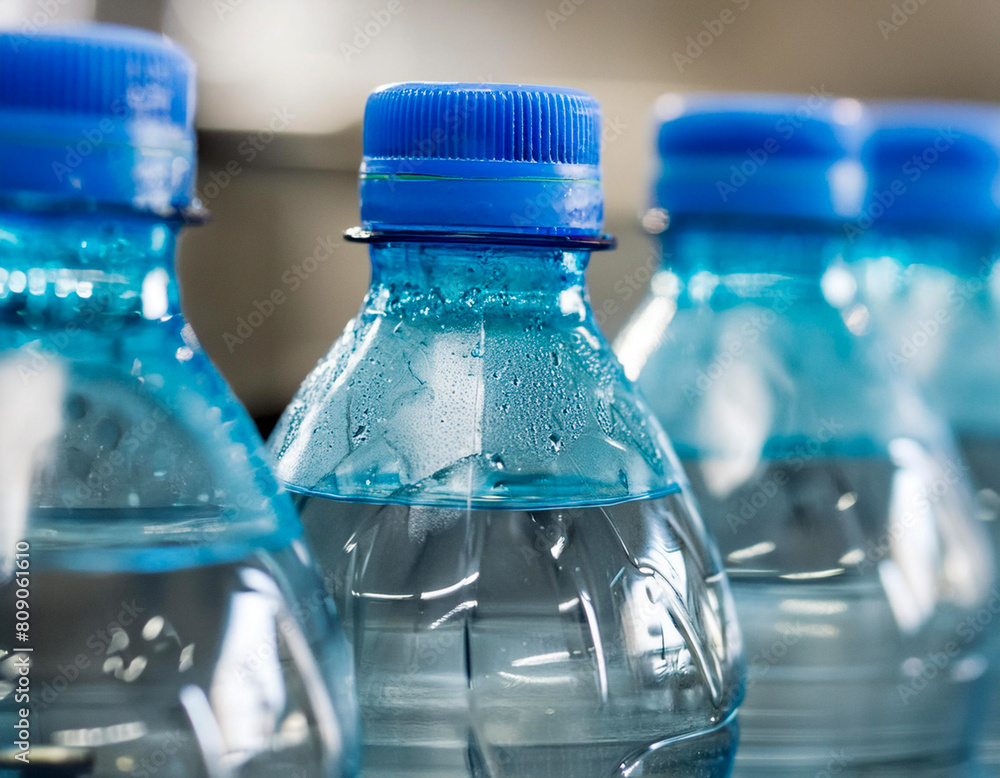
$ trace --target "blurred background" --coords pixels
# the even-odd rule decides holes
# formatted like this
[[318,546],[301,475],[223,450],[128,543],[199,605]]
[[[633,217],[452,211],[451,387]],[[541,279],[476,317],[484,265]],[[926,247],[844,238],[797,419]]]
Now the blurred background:
[[[342,230],[357,223],[356,174],[361,154],[361,121],[366,94],[381,83],[404,80],[504,81],[567,85],[587,89],[603,103],[605,121],[604,169],[609,230],[620,238],[618,251],[596,255],[588,277],[595,309],[607,335],[613,335],[641,298],[654,260],[639,225],[651,156],[650,106],[657,96],[668,91],[723,90],[780,91],[863,98],[922,97],[1000,101],[1000,4],[991,0],[466,0],[0,0],[0,24],[30,31],[81,18],[159,29],[183,43],[199,64],[200,197],[213,214],[209,225],[187,231],[181,245],[181,276],[185,308],[204,345],[266,431],[302,379],[356,311],[369,279],[366,248],[341,241]],[[246,321],[276,289],[287,299],[248,332]]]

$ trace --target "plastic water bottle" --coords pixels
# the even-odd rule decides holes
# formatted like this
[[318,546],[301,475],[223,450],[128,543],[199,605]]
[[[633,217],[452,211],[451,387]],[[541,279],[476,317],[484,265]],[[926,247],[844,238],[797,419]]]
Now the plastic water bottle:
[[[858,279],[875,317],[889,338],[886,351],[892,369],[919,382],[933,407],[950,421],[977,492],[978,516],[994,540],[995,547],[1000,547],[1000,310],[1000,272],[996,263],[1000,252],[1000,111],[993,107],[942,103],[887,103],[874,107],[875,127],[864,145],[862,159],[868,171],[868,193],[861,218],[852,226]],[[985,769],[1000,776],[1000,682],[993,680],[993,710],[983,723]],[[984,632],[995,636],[1000,622],[1000,592],[997,588],[983,610],[963,630],[963,641]]]
[[660,169],[645,226],[661,235],[662,267],[652,279],[652,290],[615,344],[628,376],[635,378],[673,441],[726,562],[745,638],[749,672],[735,776],[862,775],[869,776],[958,775],[967,761],[988,652],[979,635],[966,642],[960,626],[988,602],[993,579],[991,554],[973,517],[972,498],[960,462],[950,457],[946,427],[926,410],[916,392],[889,369],[845,259],[844,216],[857,212],[861,180],[848,152],[862,112],[856,101],[810,96],[721,96],[664,97],[657,106]]
[[727,582],[661,430],[647,414],[595,324],[583,283],[590,251],[606,247],[599,166],[600,114],[596,100],[582,91],[536,86],[410,83],[377,89],[367,103],[361,176],[361,227],[348,235],[371,244],[372,282],[359,312],[292,401],[271,439],[279,478],[298,495],[298,506],[355,649],[367,776],[578,778],[582,776],[724,776],[730,773],[741,687],[741,647]]
[[193,65],[181,50],[158,34],[97,25],[29,35],[0,33],[0,688],[0,775],[247,777],[354,775],[356,759],[356,716],[349,650],[336,624],[289,498],[279,491],[252,423],[203,353],[181,314],[173,266],[176,235],[185,218],[194,218]]

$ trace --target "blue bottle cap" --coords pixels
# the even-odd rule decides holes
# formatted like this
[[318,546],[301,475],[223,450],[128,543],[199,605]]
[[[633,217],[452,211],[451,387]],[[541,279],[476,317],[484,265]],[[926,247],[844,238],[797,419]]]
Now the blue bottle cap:
[[862,228],[908,229],[912,227],[966,230],[1000,237],[1000,106],[955,102],[891,101],[872,105],[873,130],[863,144],[861,158],[868,174],[868,188],[859,223]]
[[194,65],[184,51],[164,36],[137,29],[97,24],[52,28],[40,33],[0,32],[0,199],[25,207],[42,207],[53,204],[89,207],[107,203],[168,216],[188,207],[194,199],[195,145],[193,122],[195,101]]
[[671,215],[732,215],[794,217],[813,219],[840,219],[857,214],[863,189],[863,176],[853,154],[863,115],[862,105],[853,99],[833,97],[821,91],[806,95],[726,94],[662,95],[654,109],[660,166],[653,193],[653,205]]
[[364,155],[360,173],[361,220],[363,228],[377,232],[414,231],[491,233],[593,237],[602,234],[603,202],[599,165],[601,115],[597,100],[583,91],[554,87],[501,84],[412,82],[388,85],[375,90],[368,99],[364,121]]

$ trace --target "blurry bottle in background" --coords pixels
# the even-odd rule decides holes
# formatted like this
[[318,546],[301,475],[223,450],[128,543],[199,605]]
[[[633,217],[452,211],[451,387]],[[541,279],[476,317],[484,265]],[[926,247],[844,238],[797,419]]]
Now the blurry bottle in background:
[[181,50],[158,34],[94,25],[35,35],[0,34],[0,582],[0,728],[5,733],[0,774],[21,774],[16,732],[28,732],[30,774],[69,776],[153,775],[258,777],[354,775],[357,757],[356,716],[349,651],[335,622],[290,502],[277,488],[253,424],[205,356],[181,315],[173,266],[176,234],[191,209],[195,166],[193,65]]
[[659,427],[648,416],[595,325],[583,284],[590,251],[605,247],[599,163],[600,114],[594,98],[582,92],[547,87],[417,83],[384,87],[369,98],[365,118],[359,238],[371,242],[372,282],[360,311],[288,407],[271,440],[280,479],[299,496],[298,505],[355,649],[368,776],[571,778],[618,775],[712,778],[729,774],[736,736],[735,716],[741,693],[742,654],[728,584]]
[[[1000,546],[1000,275],[996,261],[1000,253],[1000,108],[974,104],[897,102],[873,106],[873,129],[862,148],[862,161],[868,173],[868,190],[861,217],[849,227],[857,278],[877,324],[887,336],[885,354],[892,371],[920,383],[933,409],[951,422],[978,496],[978,516],[994,540],[994,548]],[[983,723],[985,767],[1000,775],[1000,679],[993,681],[993,713]],[[984,610],[963,628],[958,641],[964,643],[984,632],[995,636],[1000,625],[1000,589],[995,589]]]
[[660,167],[645,227],[660,235],[664,268],[654,276],[650,295],[616,341],[616,352],[669,433],[724,556],[746,642],[749,674],[735,775],[957,776],[968,763],[988,654],[984,639],[962,640],[959,626],[987,603],[993,581],[992,560],[978,524],[961,463],[950,456],[947,428],[888,366],[846,263],[843,217],[857,212],[862,180],[848,150],[862,112],[857,101],[810,96],[745,96],[665,96],[657,106]]

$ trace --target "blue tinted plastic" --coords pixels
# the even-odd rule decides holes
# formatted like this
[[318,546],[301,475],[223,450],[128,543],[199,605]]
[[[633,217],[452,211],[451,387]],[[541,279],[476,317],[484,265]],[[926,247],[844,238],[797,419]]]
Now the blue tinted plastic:
[[[933,232],[914,230],[906,234],[875,228],[858,245],[854,272],[871,305],[872,313],[887,336],[885,352],[891,370],[917,382],[924,389],[932,407],[950,421],[977,494],[977,516],[994,540],[994,548],[1000,551],[1000,402],[1000,278],[996,261],[1000,253],[997,241],[985,242],[976,235],[953,231]],[[992,713],[982,722],[984,770],[995,771],[1000,767],[1000,677],[992,682],[993,698]],[[996,617],[1000,612],[1000,587],[994,587],[989,603],[973,630],[997,637]]]
[[[876,105],[876,126],[864,146],[863,160],[869,171],[869,189],[862,217],[849,228],[858,283],[870,302],[872,313],[887,336],[885,352],[892,370],[921,384],[934,408],[952,424],[978,496],[978,514],[1000,551],[1000,371],[1000,301],[996,261],[1000,249],[1000,108],[988,105],[903,101]],[[991,772],[1000,768],[1000,678],[993,680],[993,713],[983,723],[985,769]],[[1000,587],[985,610],[993,622],[1000,608]],[[996,625],[976,624],[975,629],[997,635]]]
[[[273,440],[279,477],[299,490],[334,494],[342,498],[475,506],[547,507],[646,499],[678,488],[657,427],[651,427],[590,319],[582,289],[588,253],[536,248],[400,244],[372,249],[372,285],[358,316],[293,400]],[[354,391],[339,391],[343,379]]]
[[293,491],[356,650],[366,743],[366,774],[374,776],[727,775],[735,745],[735,710],[740,698],[741,649],[725,578],[660,429],[648,416],[596,327],[583,287],[587,253],[549,249],[408,243],[372,247],[373,282],[356,318],[306,381],[271,438],[279,476]]
[[0,636],[0,723],[8,734],[26,732],[31,752],[0,748],[0,772],[18,771],[23,757],[39,775],[271,776],[282,773],[329,778],[356,773],[357,719],[349,654],[289,501],[271,476],[255,427],[202,352],[181,314],[173,265],[178,218],[192,203],[194,160],[193,64],[176,44],[148,32],[96,25],[0,36],[0,613],[7,625]]
[[[281,771],[325,778],[355,773],[356,712],[349,654],[287,496],[276,487],[254,426],[207,359],[180,313],[173,270],[176,225],[142,216],[1,213],[0,218],[0,543],[0,610],[9,624],[0,635],[3,651],[19,648],[13,627],[16,592],[30,583],[31,723],[32,764],[46,764],[63,775],[102,775],[145,770],[168,776],[272,776]],[[12,732],[20,707],[9,693],[0,702],[0,724]],[[2,664],[5,683],[14,678],[14,655]],[[30,579],[22,578],[21,560],[27,560]],[[17,766],[5,751],[0,766]]]
[[764,224],[721,220],[675,221],[663,237],[664,267],[653,278],[652,291],[616,342],[616,351],[672,437],[707,521],[723,551],[746,640],[750,670],[736,774],[758,776],[832,774],[895,776],[960,775],[968,765],[991,657],[984,634],[965,635],[960,626],[989,603],[993,581],[992,559],[974,515],[972,495],[944,424],[927,410],[910,383],[888,369],[883,343],[844,259],[845,237],[839,224],[812,230],[796,218]]
[[[500,85],[399,85],[375,92],[368,105],[362,173],[362,219],[384,218],[371,248],[372,283],[360,310],[287,408],[271,440],[280,479],[298,495],[298,505],[355,648],[365,735],[366,775],[389,777],[652,775],[713,778],[729,775],[736,739],[736,709],[742,695],[742,651],[726,580],[665,438],[622,373],[594,322],[584,287],[587,243],[555,235],[600,236],[603,202],[598,167],[599,113],[593,97],[568,90]],[[480,175],[474,186],[450,191],[444,178],[431,184],[442,200],[419,203],[405,186],[372,189],[366,177],[372,158],[421,147],[451,107],[468,120],[425,161],[440,174],[447,169]],[[492,218],[515,191],[535,208],[512,232],[510,220]],[[575,167],[591,167],[584,221],[572,208]],[[556,199],[538,198],[541,185],[563,191]],[[455,214],[473,217],[456,233]],[[404,223],[420,212],[423,224]]]

